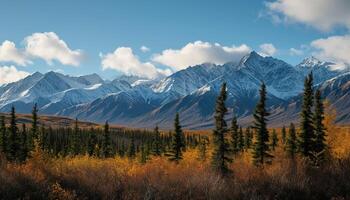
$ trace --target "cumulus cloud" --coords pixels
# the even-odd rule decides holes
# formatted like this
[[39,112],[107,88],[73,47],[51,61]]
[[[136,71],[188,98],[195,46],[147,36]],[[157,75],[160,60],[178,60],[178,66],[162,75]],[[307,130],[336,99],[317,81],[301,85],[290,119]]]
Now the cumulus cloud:
[[26,76],[30,75],[28,72],[22,71],[17,70],[17,68],[13,66],[4,66],[0,67],[0,85],[3,84],[14,82],[15,82],[26,77]]
[[156,78],[163,75],[170,75],[172,71],[168,70],[164,70],[156,68],[153,64],[149,62],[144,62],[146,63],[141,62],[135,54],[134,56],[132,49],[128,47],[118,47],[113,53],[109,53],[105,55],[101,54],[99,55],[102,59],[101,63],[104,70],[107,69],[113,69],[121,72],[127,75],[134,75],[142,77],[150,78],[151,79]]
[[141,46],[140,49],[142,52],[149,52],[150,50],[151,49],[145,46]]
[[260,51],[259,53],[263,55],[264,56],[273,56],[277,51],[277,50],[273,44],[269,43],[264,43],[266,44],[262,44],[259,46],[261,50]]
[[297,22],[309,25],[323,31],[329,31],[333,28],[338,26],[343,27],[350,29],[350,0],[275,0],[275,1],[266,3],[266,7],[268,8],[268,12],[272,17],[273,21],[278,22]]
[[315,56],[324,60],[329,60],[335,62],[340,66],[344,65],[350,65],[350,58],[349,54],[350,50],[350,35],[345,35],[343,36],[332,36],[327,38],[319,39],[315,40],[311,42],[311,47],[315,48],[316,51],[314,53]]
[[35,33],[25,38],[26,52],[33,57],[39,58],[44,60],[51,65],[54,60],[58,61],[63,64],[66,65],[78,66],[83,59],[83,55],[82,51],[78,49],[76,50],[71,50],[68,46],[65,41],[61,40],[54,32],[45,32],[43,33]]
[[152,59],[152,61],[171,67],[175,71],[187,68],[187,67],[208,62],[218,64],[222,64],[230,61],[237,62],[245,55],[249,53],[252,50],[247,45],[243,44],[239,46],[230,46],[232,47],[223,46],[217,43],[213,44],[208,42],[196,41],[197,42],[189,43],[180,49],[168,49],[159,54],[155,54]]
[[27,57],[24,52],[24,51],[17,49],[15,43],[11,42],[12,41],[5,40],[0,46],[0,62],[12,62],[22,66],[26,66],[26,65],[31,63],[31,61],[27,59]]

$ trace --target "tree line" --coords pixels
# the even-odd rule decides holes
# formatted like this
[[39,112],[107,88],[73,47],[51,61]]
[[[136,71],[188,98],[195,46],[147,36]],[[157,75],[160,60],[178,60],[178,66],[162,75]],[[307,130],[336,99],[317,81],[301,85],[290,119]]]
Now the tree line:
[[[278,137],[275,130],[269,131],[267,127],[269,113],[266,108],[266,86],[263,82],[259,91],[260,99],[257,104],[253,115],[254,121],[252,126],[243,133],[242,128],[238,125],[236,116],[234,112],[231,123],[231,127],[229,128],[224,118],[228,111],[225,102],[227,98],[227,94],[226,83],[223,83],[219,95],[216,100],[215,117],[215,128],[213,131],[213,139],[214,149],[212,157],[212,164],[215,170],[224,176],[230,172],[228,165],[238,154],[251,148],[253,163],[257,166],[263,166],[264,164],[271,163],[274,157],[273,152],[278,144]],[[324,115],[324,108],[321,91],[318,89],[314,92],[313,83],[313,76],[311,72],[305,79],[302,100],[302,107],[300,115],[300,124],[299,133],[297,133],[295,125],[291,123],[287,132],[284,125],[281,132],[282,143],[289,157],[293,160],[297,154],[309,161],[312,165],[317,166],[321,165],[325,160],[328,148],[326,142],[326,130],[323,123]]]
[[[57,128],[47,127],[43,123],[39,125],[37,104],[33,106],[31,127],[27,128],[25,123],[18,127],[14,106],[12,107],[8,126],[6,126],[4,115],[0,117],[0,150],[7,160],[14,162],[24,162],[31,156],[34,151],[39,150],[53,157],[60,157],[86,155],[101,158],[111,158],[117,156],[133,159],[138,158],[143,164],[152,157],[165,156],[171,161],[177,163],[182,160],[184,151],[195,148],[199,149],[199,160],[206,160],[210,142],[213,146],[211,161],[213,168],[222,175],[229,174],[229,163],[233,162],[235,157],[246,151],[251,151],[253,163],[257,166],[262,166],[273,161],[273,152],[280,141],[275,130],[269,131],[267,126],[269,113],[266,108],[266,85],[262,83],[259,93],[260,97],[253,114],[254,121],[252,125],[244,129],[239,125],[234,111],[230,128],[225,120],[228,110],[226,106],[227,93],[226,84],[224,82],[216,101],[214,120],[215,124],[211,138],[197,134],[184,134],[181,126],[179,113],[176,113],[174,121],[174,130],[167,133],[160,132],[158,126],[153,130],[111,129],[107,120],[102,128],[80,128],[78,119],[76,119],[73,127],[61,127]],[[324,115],[324,108],[321,91],[313,89],[313,76],[311,72],[305,79],[302,100],[302,109],[300,115],[300,125],[298,134],[294,123],[289,124],[288,132],[284,125],[281,132],[281,141],[286,152],[292,160],[298,155],[310,161],[313,165],[318,166],[325,160],[328,148],[326,142],[326,131],[323,123]]]
[[58,158],[60,157],[84,155],[99,158],[126,157],[132,159],[139,159],[143,164],[153,156],[167,156],[171,161],[178,162],[182,159],[182,153],[188,149],[196,148],[200,145],[202,140],[207,140],[206,137],[198,134],[184,134],[181,127],[178,113],[174,121],[174,130],[167,133],[161,133],[157,126],[153,131],[145,130],[117,128],[110,128],[107,121],[102,128],[80,128],[78,119],[76,119],[73,127],[60,127],[58,128],[46,127],[44,123],[38,124],[38,112],[37,105],[33,106],[31,128],[27,128],[26,124],[18,125],[14,106],[11,108],[10,119],[7,127],[5,121],[5,116],[0,116],[0,152],[5,156],[8,161],[22,163],[32,156],[34,152],[39,150],[47,155]]

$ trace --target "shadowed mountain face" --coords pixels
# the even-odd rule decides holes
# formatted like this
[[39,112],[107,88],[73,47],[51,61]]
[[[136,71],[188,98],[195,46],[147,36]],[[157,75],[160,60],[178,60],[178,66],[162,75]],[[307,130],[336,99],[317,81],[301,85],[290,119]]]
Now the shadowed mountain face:
[[333,63],[322,62],[312,57],[304,59],[301,63],[296,66],[289,65],[283,61],[270,57],[263,57],[255,52],[251,53],[243,57],[239,63],[227,63],[223,65],[205,64],[193,66],[175,73],[160,80],[147,80],[137,77],[123,76],[112,81],[104,81],[96,74],[77,77],[72,77],[57,73],[51,72],[45,74],[35,73],[17,82],[4,85],[0,87],[0,112],[8,112],[12,105],[16,106],[17,111],[23,113],[30,113],[34,102],[40,106],[40,113],[46,114],[67,116],[97,122],[103,122],[107,120],[111,122],[127,126],[142,127],[153,127],[157,125],[163,128],[171,128],[176,111],[180,113],[181,122],[184,127],[193,129],[208,128],[213,126],[213,115],[216,97],[223,82],[227,82],[228,92],[228,99],[226,103],[229,108],[227,119],[231,119],[233,107],[242,125],[249,125],[254,107],[259,98],[258,93],[262,80],[267,85],[268,97],[268,106],[271,113],[270,124],[277,126],[297,120],[300,108],[301,100],[300,95],[302,91],[304,78],[308,73],[313,72],[316,87],[320,88],[326,98],[330,100],[333,106],[338,109],[338,123],[350,123],[349,108],[350,98],[349,94],[350,82],[350,75],[347,70],[337,71],[332,69]]

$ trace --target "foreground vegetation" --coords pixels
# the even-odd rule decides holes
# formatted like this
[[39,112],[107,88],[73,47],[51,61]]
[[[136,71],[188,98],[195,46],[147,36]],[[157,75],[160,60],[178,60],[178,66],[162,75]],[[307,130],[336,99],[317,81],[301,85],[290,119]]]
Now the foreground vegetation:
[[296,127],[293,123],[280,129],[268,129],[268,112],[265,107],[266,101],[266,86],[262,84],[260,92],[260,99],[254,112],[254,121],[251,127],[241,128],[234,113],[229,129],[224,119],[227,112],[226,101],[226,84],[223,84],[216,103],[215,114],[215,126],[213,131],[183,132],[180,123],[180,114],[175,115],[173,131],[168,132],[160,131],[157,126],[153,131],[115,128],[110,128],[107,121],[104,126],[87,128],[80,127],[77,118],[73,127],[52,127],[39,124],[36,105],[34,106],[30,126],[26,124],[18,125],[14,106],[8,120],[1,116],[0,121],[0,199],[7,199],[350,199],[350,182],[348,178],[350,174],[350,135],[349,128],[335,126],[336,111],[329,107],[318,90],[313,91],[312,73],[305,80],[302,110],[300,120],[300,126]]

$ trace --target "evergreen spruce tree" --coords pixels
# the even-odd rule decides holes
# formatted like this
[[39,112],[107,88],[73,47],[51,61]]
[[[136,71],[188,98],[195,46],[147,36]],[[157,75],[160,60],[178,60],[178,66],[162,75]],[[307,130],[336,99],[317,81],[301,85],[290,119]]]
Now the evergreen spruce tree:
[[180,123],[179,119],[179,115],[177,112],[175,117],[174,124],[174,133],[172,137],[172,142],[170,147],[170,151],[168,152],[167,156],[169,156],[169,160],[178,163],[182,158],[182,148],[184,147],[183,134]]
[[158,126],[156,126],[154,130],[154,138],[152,146],[152,155],[157,156],[161,156],[162,152],[161,151],[161,137]]
[[6,155],[7,154],[8,144],[8,138],[5,122],[5,116],[1,116],[0,119],[0,152],[1,152]]
[[128,157],[132,159],[135,158],[136,154],[135,139],[135,137],[133,133],[132,135],[129,146],[127,156],[128,154]]
[[215,170],[221,174],[221,175],[225,175],[229,172],[228,165],[229,162],[232,162],[232,159],[228,156],[230,153],[229,145],[227,141],[226,136],[228,131],[226,122],[224,118],[226,113],[227,113],[227,109],[225,105],[225,102],[227,98],[226,85],[224,82],[221,88],[220,93],[216,101],[215,116],[215,128],[213,131],[213,140],[214,148],[212,158],[212,164]]
[[256,107],[254,114],[254,128],[256,131],[256,140],[254,144],[253,153],[253,161],[255,165],[261,165],[267,162],[268,162],[272,161],[270,160],[273,156],[269,153],[269,133],[267,127],[267,121],[266,117],[270,114],[266,111],[265,105],[266,107],[266,87],[264,83],[263,82],[260,91],[260,99]]
[[207,159],[207,154],[209,142],[209,138],[207,137],[201,137],[199,140],[199,160],[202,161],[206,161]]
[[72,137],[70,139],[70,153],[73,155],[78,155],[80,152],[79,135],[80,130],[79,128],[78,119],[76,118],[75,120],[73,134],[72,132]]
[[315,110],[313,118],[313,124],[315,133],[315,137],[313,151],[313,158],[317,165],[324,160],[325,156],[325,152],[327,147],[326,142],[326,131],[325,127],[323,123],[324,117],[324,106],[322,101],[321,92],[320,90],[316,90],[315,95]]
[[252,133],[250,129],[250,127],[247,127],[245,131],[245,137],[244,135],[245,141],[245,149],[249,149],[251,147],[252,143]]
[[144,164],[147,162],[148,158],[147,151],[145,146],[143,142],[142,142],[141,146],[141,150],[140,161],[143,165]]
[[286,136],[287,134],[285,126],[283,126],[281,131],[282,139],[282,144],[285,144],[286,142]]
[[38,133],[38,118],[37,111],[38,113],[37,104],[35,103],[32,110],[32,124],[30,134],[28,139],[29,139],[28,143],[29,147],[29,151],[34,151],[36,142],[39,138]]
[[306,78],[304,84],[304,89],[302,106],[301,115],[300,132],[299,145],[299,149],[301,153],[304,157],[308,157],[312,156],[312,152],[314,144],[314,128],[312,123],[313,121],[313,115],[312,111],[313,103],[313,77],[311,72]]
[[95,149],[98,141],[97,140],[97,136],[95,130],[92,128],[91,127],[89,137],[87,151],[89,152],[87,152],[89,156],[93,156],[95,153]]
[[293,123],[291,123],[289,128],[289,132],[286,143],[286,150],[289,156],[290,156],[293,160],[297,151],[297,140],[295,127]]
[[234,155],[238,153],[240,149],[239,148],[239,130],[238,130],[239,128],[237,122],[237,118],[234,113],[233,119],[232,117],[230,132],[231,132],[231,145],[232,151]]
[[241,126],[239,129],[238,135],[239,139],[238,147],[239,151],[243,151],[245,146],[244,137],[243,130]]
[[273,151],[274,151],[278,144],[278,137],[275,129],[273,129],[272,134],[271,147]]
[[112,147],[111,140],[110,136],[109,127],[108,121],[107,120],[104,127],[104,131],[103,140],[102,149],[103,157],[105,158],[109,158],[113,156],[112,151]]
[[19,160],[20,148],[20,137],[18,133],[17,121],[16,119],[15,110],[14,106],[12,106],[11,111],[11,115],[9,131],[9,144],[8,159],[11,161],[17,161]]
[[19,157],[19,161],[21,162],[25,162],[27,159],[29,153],[28,146],[28,142],[27,135],[26,126],[23,122],[22,127],[21,140],[21,149]]

